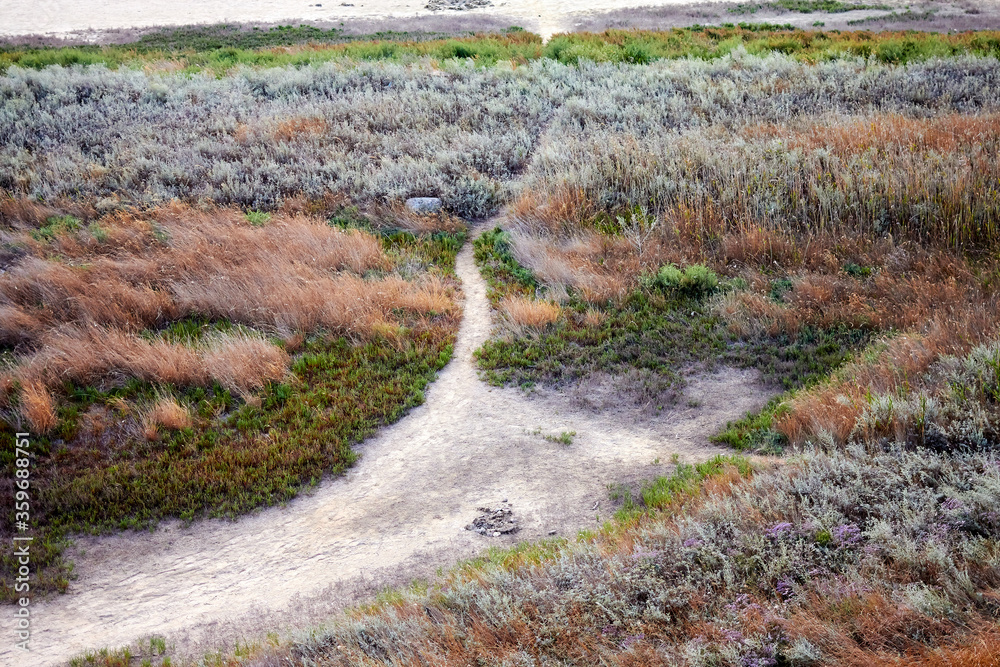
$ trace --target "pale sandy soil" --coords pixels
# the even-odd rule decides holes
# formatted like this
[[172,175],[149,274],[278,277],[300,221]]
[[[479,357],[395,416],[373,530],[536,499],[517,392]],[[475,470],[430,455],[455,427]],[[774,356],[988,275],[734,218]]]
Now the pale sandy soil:
[[[432,573],[434,567],[476,554],[490,544],[511,544],[555,534],[570,536],[609,517],[608,483],[633,482],[669,472],[672,453],[684,461],[703,460],[721,451],[706,439],[728,421],[760,407],[771,395],[757,381],[755,372],[727,370],[693,380],[677,405],[652,418],[630,409],[593,411],[569,396],[551,392],[530,396],[519,390],[490,387],[478,379],[471,354],[491,335],[491,315],[483,281],[473,263],[471,242],[460,253],[456,267],[465,291],[464,315],[453,359],[427,391],[425,404],[360,447],[361,459],[345,476],[324,481],[314,493],[234,522],[207,520],[186,527],[169,523],[152,532],[80,539],[71,554],[79,576],[67,594],[32,605],[32,654],[15,653],[8,642],[0,643],[0,665],[41,666],[60,663],[86,649],[122,645],[151,634],[165,635],[190,650],[282,628],[308,627],[334,611],[345,590],[367,591]],[[464,530],[482,505],[494,505],[509,500],[522,529],[516,534],[493,539]],[[570,446],[543,439],[565,431],[577,432]]]
[[632,7],[660,7],[691,4],[682,0],[559,0],[494,0],[494,6],[461,12],[449,11],[433,12],[425,8],[426,0],[347,0],[352,6],[344,6],[341,0],[244,0],[236,4],[230,0],[4,0],[0,4],[0,35],[24,35],[29,34],[66,35],[126,28],[211,23],[230,21],[271,23],[298,20],[317,22],[379,18],[405,18],[449,15],[502,17],[509,18],[509,25],[518,25],[547,37],[553,33],[569,30],[592,14]]

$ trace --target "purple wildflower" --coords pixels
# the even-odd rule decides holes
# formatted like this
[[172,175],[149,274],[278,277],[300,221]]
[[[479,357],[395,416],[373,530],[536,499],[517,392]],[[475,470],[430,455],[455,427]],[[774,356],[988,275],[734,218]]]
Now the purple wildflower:
[[964,503],[960,499],[954,498],[948,498],[942,505],[942,509],[949,511],[954,511],[964,509],[965,507]]
[[727,641],[733,642],[742,643],[744,639],[744,635],[740,631],[736,630],[727,630],[723,632]]
[[834,543],[840,546],[848,546],[853,545],[861,541],[862,537],[860,529],[854,524],[846,524],[835,527],[831,532]]
[[778,539],[783,534],[790,531],[793,526],[793,524],[786,522],[780,522],[764,532],[772,539]]

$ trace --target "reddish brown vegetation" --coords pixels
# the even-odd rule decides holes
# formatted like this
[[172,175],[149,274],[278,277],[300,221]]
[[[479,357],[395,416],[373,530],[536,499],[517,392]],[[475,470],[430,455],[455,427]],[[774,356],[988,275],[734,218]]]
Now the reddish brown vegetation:
[[[131,377],[158,383],[199,386],[216,381],[244,396],[283,376],[289,356],[257,334],[224,334],[195,346],[142,336],[140,332],[191,316],[229,321],[292,338],[321,329],[360,338],[398,318],[455,312],[450,287],[434,276],[414,283],[385,273],[392,267],[376,237],[358,230],[345,231],[328,226],[325,221],[297,213],[279,214],[263,228],[254,227],[236,210],[200,212],[177,204],[145,214],[119,213],[98,220],[98,227],[39,240],[28,234],[51,217],[52,209],[9,199],[0,214],[27,253],[11,259],[0,283],[0,341],[22,352],[16,375],[33,387],[54,386],[66,380],[87,384],[116,383]],[[37,389],[32,423],[47,423]],[[374,271],[382,277],[365,278]]]
[[952,113],[928,119],[909,118],[898,114],[876,115],[825,126],[811,123],[799,129],[793,126],[764,123],[749,125],[739,132],[744,138],[755,140],[766,139],[779,140],[789,149],[810,150],[824,148],[843,156],[873,150],[877,152],[934,151],[945,153],[976,146],[993,145],[1000,141],[1000,114],[985,114],[980,116]]

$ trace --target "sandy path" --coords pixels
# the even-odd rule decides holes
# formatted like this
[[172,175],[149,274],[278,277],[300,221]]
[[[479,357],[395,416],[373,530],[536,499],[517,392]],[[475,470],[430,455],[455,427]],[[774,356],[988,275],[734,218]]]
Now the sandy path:
[[[597,513],[608,517],[606,484],[665,473],[670,467],[651,463],[677,452],[683,460],[703,459],[717,452],[704,437],[725,422],[761,405],[768,396],[754,383],[754,373],[729,371],[697,380],[686,391],[694,400],[645,423],[626,412],[597,414],[577,407],[560,394],[530,397],[515,389],[491,388],[477,378],[471,353],[491,335],[491,318],[483,281],[473,263],[471,242],[458,255],[457,268],[465,293],[464,316],[452,361],[428,389],[425,404],[359,447],[363,457],[345,476],[324,481],[314,493],[234,522],[207,519],[186,528],[172,522],[153,532],[81,538],[72,554],[79,577],[68,594],[32,605],[32,654],[15,653],[7,641],[0,645],[0,665],[53,665],[88,648],[122,645],[147,634],[183,635],[263,609],[292,609],[307,597],[321,598],[325,587],[363,580],[384,567],[401,576],[476,553],[486,546],[539,538],[554,530],[566,536],[594,523]],[[516,535],[490,539],[465,530],[479,506],[506,500],[510,501],[523,529]],[[542,434],[578,433],[570,446],[546,441]]]
[[237,3],[226,0],[11,0],[1,0],[0,5],[0,35],[46,34],[61,35],[126,28],[224,22],[230,21],[271,23],[298,20],[319,22],[379,18],[408,18],[434,16],[486,16],[510,18],[510,25],[519,25],[547,37],[553,33],[572,29],[575,22],[590,14],[632,7],[651,7],[690,4],[689,0],[494,0],[494,6],[461,12],[445,11],[433,12],[425,8],[426,0],[349,0],[348,6],[338,0],[247,0]]

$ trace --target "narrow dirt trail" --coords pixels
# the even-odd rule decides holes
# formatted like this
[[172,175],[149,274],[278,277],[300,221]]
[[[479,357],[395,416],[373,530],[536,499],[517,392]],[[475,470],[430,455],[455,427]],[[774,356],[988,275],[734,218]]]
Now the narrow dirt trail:
[[[457,268],[465,292],[464,314],[453,359],[427,391],[425,404],[360,446],[361,460],[343,476],[326,480],[313,493],[236,521],[204,520],[187,527],[168,522],[154,532],[80,538],[71,554],[78,576],[67,594],[32,605],[32,653],[15,652],[6,641],[0,648],[0,664],[41,666],[60,663],[86,649],[121,645],[150,634],[204,637],[209,628],[262,612],[293,625],[311,622],[297,611],[306,599],[320,600],[330,586],[346,586],[391,572],[398,578],[475,554],[491,544],[506,544],[556,533],[566,535],[595,524],[597,514],[607,518],[607,484],[668,473],[670,466],[652,464],[676,453],[683,460],[700,460],[720,452],[705,437],[727,421],[761,405],[768,397],[752,372],[727,371],[692,381],[686,392],[693,401],[646,422],[624,412],[599,414],[577,407],[562,395],[526,396],[521,390],[493,388],[478,380],[472,354],[491,334],[491,315],[483,281],[474,263],[471,242],[458,255]],[[508,499],[522,527],[519,533],[495,539],[464,530],[482,505],[493,505]],[[565,431],[577,432],[571,446],[543,439]]]

